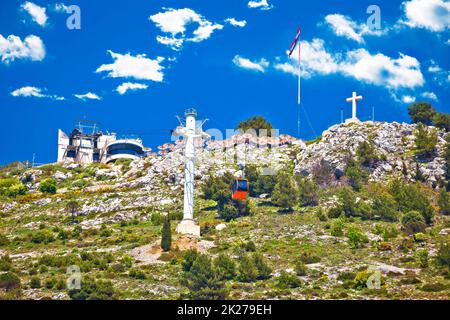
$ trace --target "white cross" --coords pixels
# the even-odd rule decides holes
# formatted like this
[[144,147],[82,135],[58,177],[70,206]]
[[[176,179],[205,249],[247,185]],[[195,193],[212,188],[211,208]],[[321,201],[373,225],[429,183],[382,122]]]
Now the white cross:
[[364,98],[361,96],[357,96],[355,91],[354,93],[353,91],[352,96],[352,97],[346,99],[347,102],[352,102],[352,118],[353,120],[357,120],[356,113],[356,102],[357,100],[361,100]]

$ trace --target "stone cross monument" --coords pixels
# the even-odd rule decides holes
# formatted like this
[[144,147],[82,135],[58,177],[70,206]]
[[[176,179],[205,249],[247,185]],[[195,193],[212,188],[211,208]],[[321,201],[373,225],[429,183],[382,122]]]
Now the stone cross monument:
[[347,102],[352,102],[352,116],[351,118],[346,120],[346,123],[355,122],[359,122],[359,120],[356,115],[357,108],[356,103],[357,100],[361,100],[364,98],[361,96],[357,96],[355,91],[352,93],[352,97],[346,99]]

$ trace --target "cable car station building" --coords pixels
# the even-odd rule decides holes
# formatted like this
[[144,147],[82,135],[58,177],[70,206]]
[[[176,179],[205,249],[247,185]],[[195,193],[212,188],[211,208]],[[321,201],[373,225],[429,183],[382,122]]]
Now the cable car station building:
[[118,138],[115,133],[105,134],[97,130],[95,122],[89,122],[89,125],[85,125],[86,121],[79,123],[78,128],[74,129],[69,136],[60,129],[58,131],[58,162],[93,163],[93,162],[108,163],[114,162],[118,159],[138,159],[144,156],[146,148],[142,145],[142,140],[138,138]]

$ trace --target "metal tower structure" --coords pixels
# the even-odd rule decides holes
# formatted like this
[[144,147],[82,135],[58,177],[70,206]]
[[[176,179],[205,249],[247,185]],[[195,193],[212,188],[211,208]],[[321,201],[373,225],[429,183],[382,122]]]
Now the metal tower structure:
[[210,138],[203,130],[202,127],[207,120],[196,122],[197,112],[194,108],[185,110],[185,118],[184,125],[182,119],[178,118],[181,125],[174,130],[174,135],[184,137],[185,145],[184,157],[185,163],[184,170],[185,170],[184,193],[183,220],[177,226],[176,231],[181,234],[185,234],[197,236],[200,236],[200,226],[194,223],[194,181],[195,145],[195,138]]

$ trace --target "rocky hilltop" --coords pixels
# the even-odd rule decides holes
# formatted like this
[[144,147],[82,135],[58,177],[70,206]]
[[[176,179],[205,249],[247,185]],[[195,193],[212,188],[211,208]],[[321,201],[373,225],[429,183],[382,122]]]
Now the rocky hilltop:
[[[243,254],[259,251],[267,260],[272,273],[257,281],[244,281],[237,275],[226,283],[233,298],[448,298],[450,285],[444,270],[434,265],[440,258],[440,245],[449,241],[449,220],[442,203],[438,201],[438,192],[446,175],[446,133],[430,127],[437,135],[435,150],[425,157],[418,157],[415,144],[417,125],[380,122],[334,125],[313,141],[304,142],[286,135],[275,138],[259,138],[243,134],[224,141],[198,142],[196,169],[196,213],[202,228],[202,239],[193,239],[174,235],[174,249],[163,253],[159,247],[162,217],[170,213],[173,229],[182,212],[183,175],[183,141],[165,144],[143,159],[134,161],[118,161],[111,165],[62,163],[27,169],[3,169],[0,181],[1,200],[0,205],[0,267],[1,271],[16,274],[22,284],[16,297],[38,299],[42,298],[65,299],[73,296],[66,287],[66,267],[78,264],[85,279],[107,280],[109,290],[102,298],[134,298],[138,299],[175,298],[187,290],[180,281],[183,252],[192,248],[215,258],[218,253],[227,254],[239,263]],[[211,178],[224,176],[228,172],[238,178],[249,165],[257,168],[263,176],[289,171],[291,176],[314,178],[317,165],[325,166],[332,172],[333,184],[320,190],[308,186],[308,202],[296,202],[287,215],[269,195],[254,195],[251,200],[252,214],[229,221],[222,218],[214,200],[202,198],[202,188]],[[371,204],[375,193],[389,198],[389,205],[382,210],[394,210],[393,217],[384,220],[360,213],[361,207],[338,218],[325,211],[340,203],[340,189],[346,189],[346,167],[350,158],[358,158],[358,148],[364,141],[369,143],[377,159],[366,168],[369,175],[366,188],[352,195],[358,198],[351,205]],[[385,194],[392,191],[371,187],[371,181],[385,186],[394,178],[401,178],[405,184],[415,182],[420,174],[422,194],[428,198],[434,214],[432,222],[415,234],[406,232],[402,223],[403,209],[389,207],[399,199]],[[361,280],[376,269],[383,273],[382,289],[370,291]],[[279,182],[273,190],[273,196],[280,193],[284,183]],[[13,294],[0,288],[0,295]],[[355,246],[355,233],[360,237]],[[289,275],[299,277],[295,282]],[[54,187],[43,188],[44,183]],[[78,205],[71,207],[73,200]]]

